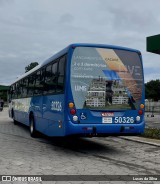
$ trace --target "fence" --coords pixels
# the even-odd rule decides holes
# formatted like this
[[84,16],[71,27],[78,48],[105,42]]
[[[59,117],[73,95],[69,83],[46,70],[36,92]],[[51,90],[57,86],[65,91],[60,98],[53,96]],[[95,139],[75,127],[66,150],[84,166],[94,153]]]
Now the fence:
[[155,113],[160,113],[160,101],[156,102],[152,101],[146,101],[145,104],[145,111],[148,112],[153,112],[151,113],[155,112],[153,113],[157,112]]

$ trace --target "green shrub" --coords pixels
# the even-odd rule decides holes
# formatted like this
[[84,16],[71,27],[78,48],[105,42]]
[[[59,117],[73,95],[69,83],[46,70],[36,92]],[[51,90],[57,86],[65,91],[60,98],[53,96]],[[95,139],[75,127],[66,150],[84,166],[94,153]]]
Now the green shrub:
[[154,128],[146,128],[144,134],[140,136],[145,137],[157,139],[160,139],[160,129]]

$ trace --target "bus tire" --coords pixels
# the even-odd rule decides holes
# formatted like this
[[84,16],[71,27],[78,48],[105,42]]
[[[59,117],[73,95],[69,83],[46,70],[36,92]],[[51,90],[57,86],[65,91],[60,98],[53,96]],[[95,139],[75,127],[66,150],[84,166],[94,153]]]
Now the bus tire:
[[37,132],[35,126],[35,122],[34,117],[35,116],[31,115],[30,120],[30,126],[29,126],[31,138],[32,137],[34,138],[37,137]]
[[14,125],[17,125],[18,123],[15,119],[14,112],[13,108],[12,110],[12,117]]

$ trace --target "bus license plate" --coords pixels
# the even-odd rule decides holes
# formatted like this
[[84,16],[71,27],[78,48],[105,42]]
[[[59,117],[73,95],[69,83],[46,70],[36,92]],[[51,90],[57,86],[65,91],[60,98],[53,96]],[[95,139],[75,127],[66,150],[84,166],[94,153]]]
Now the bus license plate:
[[102,119],[102,123],[107,124],[112,124],[112,117],[103,117]]

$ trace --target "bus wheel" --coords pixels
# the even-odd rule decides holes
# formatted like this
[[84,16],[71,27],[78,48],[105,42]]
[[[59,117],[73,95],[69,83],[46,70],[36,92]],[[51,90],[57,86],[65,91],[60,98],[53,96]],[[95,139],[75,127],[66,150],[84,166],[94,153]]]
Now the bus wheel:
[[18,123],[15,119],[14,112],[12,108],[12,117],[14,125],[17,125]]
[[35,137],[33,138],[37,137],[37,133],[35,128],[35,124],[34,117],[32,115],[30,119],[30,124],[29,129],[30,127],[30,133],[31,137]]

